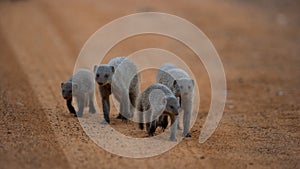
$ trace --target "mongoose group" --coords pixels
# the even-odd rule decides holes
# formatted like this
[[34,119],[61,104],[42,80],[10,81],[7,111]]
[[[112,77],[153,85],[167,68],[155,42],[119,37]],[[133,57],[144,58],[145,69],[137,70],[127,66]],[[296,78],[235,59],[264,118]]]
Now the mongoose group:
[[[168,119],[171,119],[170,141],[177,141],[175,134],[177,129],[181,129],[179,115],[183,112],[183,137],[191,137],[189,132],[190,128],[190,119],[193,108],[194,88],[194,80],[188,74],[188,73],[172,64],[168,63],[161,66],[157,74],[157,82],[149,86],[146,90],[139,94],[140,78],[136,65],[129,59],[125,57],[115,57],[108,64],[95,65],[93,72],[87,69],[80,69],[65,82],[61,83],[61,89],[62,95],[66,102],[68,110],[77,117],[83,117],[84,106],[89,106],[89,113],[95,113],[96,111],[94,104],[94,81],[98,84],[100,95],[101,96],[104,119],[101,124],[110,124],[110,103],[109,98],[112,93],[120,105],[118,118],[126,121],[132,118],[136,109],[139,121],[139,128],[143,130],[146,122],[146,131],[149,136],[153,136],[157,127],[161,127],[163,130],[166,129],[169,123]],[[77,102],[78,108],[77,113],[72,105],[73,97]]]

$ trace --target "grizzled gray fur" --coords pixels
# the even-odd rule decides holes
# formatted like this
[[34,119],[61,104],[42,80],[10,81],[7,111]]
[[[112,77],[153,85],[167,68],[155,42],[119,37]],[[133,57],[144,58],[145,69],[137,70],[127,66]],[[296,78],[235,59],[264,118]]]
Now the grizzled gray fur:
[[110,123],[109,112],[110,114],[110,105],[109,97],[112,93],[120,104],[120,110],[118,118],[125,120],[131,118],[132,118],[138,95],[139,91],[139,77],[138,73],[137,68],[133,62],[125,57],[117,57],[113,59],[107,64],[95,65],[94,67],[95,79],[99,86],[99,89],[102,100],[102,104],[104,115],[104,119],[103,124]]
[[143,121],[144,123],[144,116],[145,114],[146,130],[149,136],[153,136],[154,132],[158,126],[162,127],[164,130],[168,124],[165,124],[165,118],[168,118],[169,115],[171,119],[171,125],[170,141],[176,141],[176,136],[175,136],[177,128],[177,124],[178,120],[176,120],[178,115],[179,104],[178,100],[167,86],[158,83],[150,86],[143,92],[139,96],[137,107],[139,119],[139,125],[140,129],[144,128]]
[[[194,80],[190,78],[190,76],[184,70],[180,69],[175,66],[171,64],[167,63],[167,64],[162,65],[157,75],[157,82],[165,85],[169,87],[175,95],[175,96],[180,98],[180,102],[181,110],[183,110],[184,114],[183,115],[183,122],[184,126],[183,131],[183,136],[186,137],[192,137],[189,133],[190,127],[190,120],[193,107],[194,89]],[[179,130],[181,128],[178,122],[178,126]]]
[[[67,80],[69,81],[63,82],[61,84],[61,90],[63,98],[66,100],[67,106],[71,114],[72,113],[76,115],[74,116],[82,117],[85,106],[87,102],[89,106],[89,112],[91,113],[95,113],[96,111],[94,105],[94,87],[93,74],[87,69],[79,69],[72,77]],[[72,105],[72,101],[73,97],[75,97],[78,105],[78,110],[77,113]]]

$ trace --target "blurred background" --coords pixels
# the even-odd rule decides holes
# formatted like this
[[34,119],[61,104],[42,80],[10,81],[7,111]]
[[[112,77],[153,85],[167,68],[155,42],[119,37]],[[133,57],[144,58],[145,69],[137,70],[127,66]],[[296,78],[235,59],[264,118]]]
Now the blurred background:
[[[240,0],[184,1],[176,0],[172,1],[144,0],[129,1],[57,0],[0,0],[0,7],[0,164],[1,168],[153,168],[300,168],[300,161],[300,104],[300,56],[300,15],[299,10],[300,2],[295,0]],[[217,50],[223,63],[227,80],[227,101],[222,119],[217,130],[207,142],[200,144],[198,138],[210,105],[210,84],[205,68],[190,49],[178,41],[160,35],[145,35],[131,37],[119,43],[105,56],[104,63],[117,56],[127,56],[138,50],[146,48],[160,48],[173,52],[189,65],[195,75],[201,95],[201,103],[196,122],[191,131],[192,138],[187,138],[170,151],[155,157],[144,159],[132,159],[120,157],[105,151],[96,145],[85,134],[77,120],[69,114],[60,92],[60,83],[68,79],[71,75],[78,55],[85,42],[98,29],[117,18],[139,12],[163,12],[179,16],[193,23],[207,35]],[[114,108],[111,113],[112,127],[124,134],[143,138],[146,134],[133,123],[125,124],[116,119],[117,113]],[[143,87],[154,83],[156,70],[143,71]]]

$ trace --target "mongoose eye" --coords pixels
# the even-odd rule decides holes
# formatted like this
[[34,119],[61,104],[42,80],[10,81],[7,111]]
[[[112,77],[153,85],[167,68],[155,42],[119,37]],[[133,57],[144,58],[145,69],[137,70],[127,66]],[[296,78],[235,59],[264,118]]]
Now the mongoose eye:
[[63,94],[65,91],[66,90],[62,90]]
[[99,74],[96,74],[97,79],[99,76]]
[[180,86],[181,89],[183,89],[183,86]]
[[72,90],[70,90],[69,93],[72,93]]
[[169,107],[172,109],[174,109],[174,107],[172,106]]
[[107,77],[110,75],[106,74],[104,76],[105,78],[109,78]]
[[191,86],[188,86],[188,89],[191,89]]

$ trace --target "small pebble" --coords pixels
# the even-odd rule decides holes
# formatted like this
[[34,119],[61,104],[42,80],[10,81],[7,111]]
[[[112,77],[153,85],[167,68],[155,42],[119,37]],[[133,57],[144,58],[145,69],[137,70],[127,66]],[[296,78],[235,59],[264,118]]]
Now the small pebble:
[[233,103],[233,100],[227,99],[229,100],[226,100],[227,103]]
[[283,91],[278,91],[277,94],[277,96],[283,96],[284,95]]
[[24,104],[20,102],[16,102],[16,105],[20,106],[24,106]]
[[281,13],[280,13],[278,14],[277,15],[276,20],[278,24],[284,26],[288,24],[288,18],[286,17],[287,16]]
[[235,106],[233,105],[228,105],[228,108],[231,109],[235,108]]

